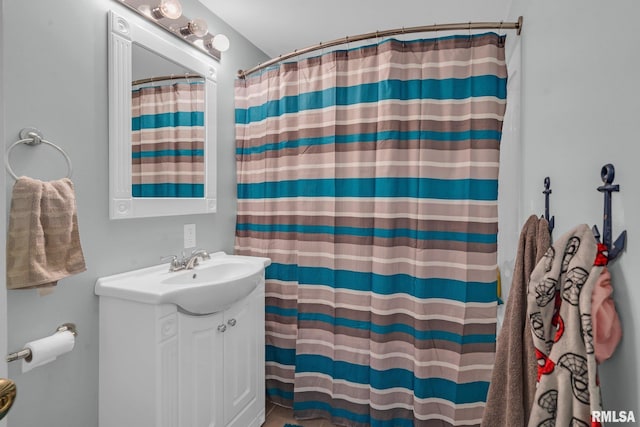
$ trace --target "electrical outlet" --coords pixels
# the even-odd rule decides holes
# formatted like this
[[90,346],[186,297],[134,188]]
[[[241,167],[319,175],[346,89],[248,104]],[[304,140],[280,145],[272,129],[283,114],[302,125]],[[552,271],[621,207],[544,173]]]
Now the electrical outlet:
[[184,247],[185,249],[192,248],[196,247],[196,225],[194,224],[185,224],[184,227]]

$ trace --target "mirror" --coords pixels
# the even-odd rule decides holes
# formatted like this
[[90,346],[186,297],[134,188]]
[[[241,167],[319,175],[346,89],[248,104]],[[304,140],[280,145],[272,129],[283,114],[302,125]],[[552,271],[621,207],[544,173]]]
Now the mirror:
[[216,70],[208,57],[191,46],[181,43],[179,39],[167,37],[162,30],[129,11],[119,12],[109,11],[109,162],[110,184],[110,219],[116,219],[216,212]]

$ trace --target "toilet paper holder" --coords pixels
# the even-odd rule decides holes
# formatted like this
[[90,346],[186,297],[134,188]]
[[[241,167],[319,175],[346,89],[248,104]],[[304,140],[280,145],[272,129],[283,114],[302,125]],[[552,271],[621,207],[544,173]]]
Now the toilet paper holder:
[[[26,361],[30,361],[32,356],[31,351],[28,347],[17,352],[11,353],[6,357],[6,361],[10,362],[22,359],[25,359]],[[75,324],[71,323],[64,323],[57,328],[55,333],[68,331],[71,332],[74,336],[78,336],[77,331]]]

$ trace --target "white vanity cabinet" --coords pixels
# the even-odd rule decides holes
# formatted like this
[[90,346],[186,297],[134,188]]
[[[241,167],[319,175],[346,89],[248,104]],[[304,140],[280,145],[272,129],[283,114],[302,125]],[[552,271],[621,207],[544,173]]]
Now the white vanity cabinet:
[[193,315],[182,312],[175,304],[149,304],[101,295],[100,304],[99,427],[259,427],[265,421],[264,372],[264,278],[249,295],[222,311],[206,315]]
[[260,286],[247,298],[237,303],[223,312],[204,316],[193,316],[178,312],[179,355],[181,369],[179,373],[180,394],[179,399],[180,426],[233,427],[259,427],[264,421],[264,357],[264,286]]

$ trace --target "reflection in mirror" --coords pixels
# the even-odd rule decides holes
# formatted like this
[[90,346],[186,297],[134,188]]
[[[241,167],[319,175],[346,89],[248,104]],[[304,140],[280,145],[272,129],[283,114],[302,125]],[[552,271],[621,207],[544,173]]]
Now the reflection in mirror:
[[132,134],[132,197],[204,197],[204,91],[204,78],[179,65],[165,59],[134,43],[132,53]]
[[109,15],[109,44],[110,172],[110,215],[111,219],[216,212],[215,168],[216,158],[215,152],[216,74],[210,58],[198,51],[164,35],[162,31],[127,10],[121,15],[112,11]]

